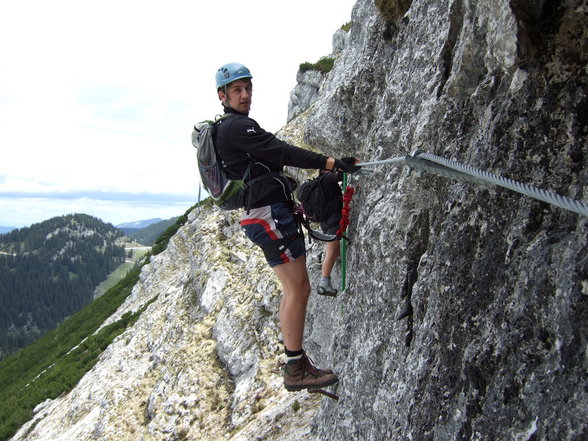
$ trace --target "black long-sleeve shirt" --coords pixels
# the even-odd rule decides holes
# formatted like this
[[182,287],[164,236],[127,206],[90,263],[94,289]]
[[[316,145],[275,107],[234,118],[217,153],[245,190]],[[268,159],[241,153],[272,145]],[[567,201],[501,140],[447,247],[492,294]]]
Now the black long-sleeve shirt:
[[327,159],[324,155],[296,147],[278,139],[271,133],[262,129],[256,121],[230,108],[225,108],[225,112],[234,115],[220,121],[217,125],[216,134],[216,144],[225,168],[233,179],[242,179],[248,167],[251,163],[250,175],[252,179],[265,175],[267,178],[253,182],[248,191],[247,208],[255,208],[278,202],[287,201],[291,199],[290,191],[284,177],[267,174],[274,172],[281,172],[286,165],[300,168],[315,169],[324,168]]

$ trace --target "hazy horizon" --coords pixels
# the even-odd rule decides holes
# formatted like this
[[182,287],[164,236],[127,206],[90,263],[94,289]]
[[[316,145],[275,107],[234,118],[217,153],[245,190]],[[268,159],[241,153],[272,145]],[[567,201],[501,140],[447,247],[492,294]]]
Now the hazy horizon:
[[[0,206],[4,207],[0,215],[0,226],[19,228],[27,227],[54,217],[77,213],[82,213],[96,217],[107,223],[115,225],[131,222],[155,218],[167,219],[182,215],[191,207],[197,203],[198,193],[182,195],[145,193],[93,192],[71,192],[67,193],[56,193],[48,195],[36,194],[19,195],[0,193]],[[207,196],[203,191],[202,198]]]

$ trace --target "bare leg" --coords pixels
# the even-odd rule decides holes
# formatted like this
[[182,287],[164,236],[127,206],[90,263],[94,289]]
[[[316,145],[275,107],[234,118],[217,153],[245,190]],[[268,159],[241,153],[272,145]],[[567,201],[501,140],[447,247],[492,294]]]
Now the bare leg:
[[328,277],[330,276],[335,263],[340,253],[340,240],[334,240],[326,243],[325,256],[322,266],[321,275],[324,277]]
[[310,292],[310,285],[306,265],[306,257],[302,256],[294,261],[278,265],[272,268],[282,284],[283,295],[280,306],[279,317],[285,347],[289,350],[294,351],[302,349],[302,345],[307,304]]

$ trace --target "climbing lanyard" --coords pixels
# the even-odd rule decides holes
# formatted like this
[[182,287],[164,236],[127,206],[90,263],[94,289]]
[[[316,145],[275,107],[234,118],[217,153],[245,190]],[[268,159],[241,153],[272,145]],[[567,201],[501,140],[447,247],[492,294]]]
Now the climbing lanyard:
[[344,189],[343,196],[343,204],[341,213],[341,217],[339,229],[336,234],[341,240],[341,248],[340,252],[341,258],[341,292],[345,291],[346,285],[346,251],[348,239],[345,234],[349,224],[350,212],[350,204],[356,188],[349,184],[350,178],[347,173],[343,173],[342,188]]
[[[341,292],[344,292],[346,287],[346,259],[347,239],[343,236],[341,240],[341,248],[340,252],[341,258]],[[342,188],[345,189],[347,188],[348,177],[348,173],[343,173]]]
[[574,212],[584,216],[588,216],[588,203],[576,200],[526,184],[465,165],[442,157],[417,150],[411,155],[378,161],[359,163],[355,165],[362,167],[371,167],[388,163],[400,163],[405,162],[409,169],[415,169],[421,171],[426,171],[441,176],[484,185],[488,184],[500,186],[525,195]]

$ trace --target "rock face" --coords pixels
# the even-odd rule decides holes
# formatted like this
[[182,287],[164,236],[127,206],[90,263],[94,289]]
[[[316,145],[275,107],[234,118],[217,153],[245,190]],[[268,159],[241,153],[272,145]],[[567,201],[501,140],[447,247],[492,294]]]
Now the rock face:
[[[316,70],[310,70],[303,72],[299,70],[296,77],[297,84],[290,94],[290,101],[288,107],[288,112],[287,121],[289,122],[296,117],[308,109],[319,97],[319,92],[328,75]],[[333,36],[332,47],[333,53],[327,56],[333,58],[337,58],[345,47],[348,33],[340,28]]]
[[[116,316],[156,298],[133,327],[115,340],[92,371],[69,394],[39,406],[35,418],[15,436],[15,440],[217,440],[588,440],[588,218],[505,189],[457,181],[430,174],[409,173],[401,164],[376,166],[370,175],[352,176],[356,192],[352,204],[346,290],[335,299],[310,296],[306,349],[320,365],[328,365],[340,375],[339,402],[282,390],[279,365],[281,350],[277,311],[280,298],[279,283],[236,225],[236,213],[222,213],[209,207],[193,212],[166,249],[143,270],[141,281]],[[354,154],[367,161],[403,156],[419,149],[584,201],[588,200],[588,47],[588,5],[585,0],[449,1],[413,0],[404,17],[387,24],[371,0],[358,0],[352,15],[352,28],[332,70],[321,83],[316,101],[279,133],[285,139],[341,156]],[[322,244],[312,243],[307,261],[313,280],[317,282]]]
[[[562,210],[503,189],[462,183],[431,175],[420,178],[393,164],[376,168],[369,178],[358,178],[350,235],[354,238],[348,264],[348,291],[339,298],[344,312],[332,322],[334,339],[328,351],[336,356],[335,371],[342,373],[340,404],[325,403],[317,418],[316,439],[414,439],[423,440],[518,439],[573,440],[588,439],[587,340],[588,296],[587,218]],[[413,1],[405,16],[397,23],[385,24],[371,1],[361,0],[354,9],[353,25],[344,51],[324,85],[307,124],[306,140],[331,152],[341,145],[340,156],[356,155],[367,161],[406,155],[418,148],[577,199],[588,200],[587,144],[588,12],[587,1]],[[397,317],[403,310],[411,313],[398,321]]]

